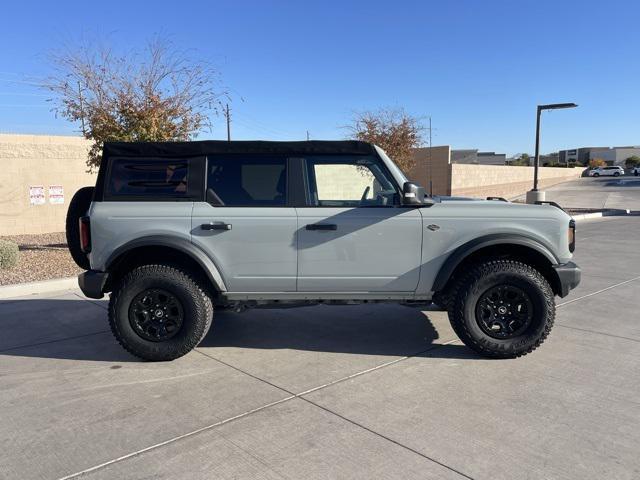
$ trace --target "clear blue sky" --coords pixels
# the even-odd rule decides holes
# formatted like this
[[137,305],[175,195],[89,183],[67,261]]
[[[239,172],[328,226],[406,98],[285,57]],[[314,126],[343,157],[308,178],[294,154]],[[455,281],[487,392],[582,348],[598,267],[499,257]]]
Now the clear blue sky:
[[[27,82],[48,74],[47,54],[51,49],[84,36],[101,35],[127,48],[140,47],[157,32],[168,35],[179,48],[195,49],[193,55],[209,60],[220,69],[224,83],[233,92],[233,138],[238,139],[304,139],[307,128],[315,139],[340,139],[353,111],[400,105],[414,115],[433,118],[434,144],[448,144],[456,148],[476,148],[508,153],[533,152],[536,103],[575,101],[580,108],[554,112],[543,117],[542,152],[577,146],[640,144],[640,3],[636,1],[395,1],[246,2],[242,1],[163,1],[39,2],[9,0],[3,3],[0,41],[0,132],[71,134],[79,129],[52,115],[43,93]],[[199,138],[224,138],[223,120],[214,119],[214,130]]]

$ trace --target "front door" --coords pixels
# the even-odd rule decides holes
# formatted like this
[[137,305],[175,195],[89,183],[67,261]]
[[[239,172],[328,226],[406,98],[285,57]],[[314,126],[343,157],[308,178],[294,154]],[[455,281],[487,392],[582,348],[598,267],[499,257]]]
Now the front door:
[[303,159],[307,188],[307,206],[298,209],[298,291],[319,292],[415,292],[419,279],[422,238],[422,217],[417,209],[398,206],[400,191],[379,158],[364,156],[310,156]]
[[205,250],[217,265],[230,292],[292,292],[296,290],[297,259],[296,244],[297,219],[295,209],[288,206],[287,183],[287,158],[275,156],[226,155],[207,158],[207,175],[206,202],[195,202],[192,216],[192,242]]

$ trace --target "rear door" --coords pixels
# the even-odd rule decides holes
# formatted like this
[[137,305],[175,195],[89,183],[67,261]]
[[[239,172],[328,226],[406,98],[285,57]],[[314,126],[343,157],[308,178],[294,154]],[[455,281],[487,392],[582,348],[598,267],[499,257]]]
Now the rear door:
[[302,159],[307,193],[307,205],[298,209],[298,291],[319,292],[414,292],[418,284],[421,259],[422,233],[422,218],[418,209],[398,206],[400,189],[378,157],[360,156],[309,156]]
[[296,290],[297,259],[296,244],[297,221],[295,208],[289,205],[288,185],[288,162],[285,156],[239,155],[208,156],[206,172],[206,201],[194,203],[192,219],[192,242],[205,250],[212,258],[220,270],[229,291],[234,292],[290,292]]

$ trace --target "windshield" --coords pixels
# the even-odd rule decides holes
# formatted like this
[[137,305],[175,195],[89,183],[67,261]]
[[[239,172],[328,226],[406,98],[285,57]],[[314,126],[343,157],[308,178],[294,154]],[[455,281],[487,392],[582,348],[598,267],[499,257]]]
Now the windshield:
[[388,156],[384,150],[379,147],[374,145],[375,148],[379,156],[381,157],[393,176],[398,182],[401,188],[404,183],[408,181],[407,177],[404,174],[400,169]]

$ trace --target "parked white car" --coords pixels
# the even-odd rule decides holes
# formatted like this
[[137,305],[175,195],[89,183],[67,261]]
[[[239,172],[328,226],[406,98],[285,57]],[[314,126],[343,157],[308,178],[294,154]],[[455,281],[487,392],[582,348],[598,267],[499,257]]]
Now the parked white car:
[[604,176],[618,176],[625,175],[624,169],[619,166],[607,166],[603,167],[598,167],[589,171],[589,176],[595,177]]
[[633,175],[638,176],[640,175],[640,165],[637,166],[632,169],[632,171]]

